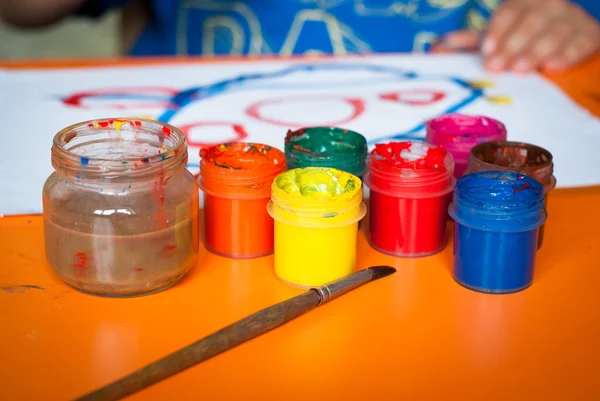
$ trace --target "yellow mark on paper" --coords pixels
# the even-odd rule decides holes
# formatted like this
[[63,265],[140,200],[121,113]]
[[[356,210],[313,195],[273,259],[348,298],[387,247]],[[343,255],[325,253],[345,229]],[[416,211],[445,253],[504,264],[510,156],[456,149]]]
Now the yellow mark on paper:
[[492,103],[502,105],[512,104],[512,100],[510,97],[504,96],[489,96],[491,97],[486,97],[487,100]]
[[469,81],[469,85],[473,88],[478,89],[482,89],[494,87],[495,85],[493,81],[485,80],[479,80],[470,82]]

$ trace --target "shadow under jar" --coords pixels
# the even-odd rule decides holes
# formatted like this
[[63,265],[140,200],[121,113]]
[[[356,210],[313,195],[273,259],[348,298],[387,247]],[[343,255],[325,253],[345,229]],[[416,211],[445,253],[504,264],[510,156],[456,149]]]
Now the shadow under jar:
[[52,149],[52,162],[55,172],[48,177],[43,189],[43,204],[46,257],[51,268],[69,285],[81,291],[97,295],[118,297],[148,294],[163,290],[178,282],[195,262],[199,247],[198,224],[198,192],[194,177],[186,170],[187,148],[183,132],[169,125],[149,120],[106,119],[84,122],[65,128],[54,137]]

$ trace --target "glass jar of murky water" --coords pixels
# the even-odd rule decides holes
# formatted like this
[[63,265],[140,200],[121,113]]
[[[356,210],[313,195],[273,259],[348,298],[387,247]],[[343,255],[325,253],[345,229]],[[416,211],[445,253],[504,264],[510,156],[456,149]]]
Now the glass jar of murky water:
[[199,245],[198,230],[198,190],[193,176],[186,170],[187,146],[183,133],[173,126],[149,120],[104,119],[76,124],[61,130],[54,138],[52,149],[52,164],[55,170],[46,181],[43,190],[43,205],[46,255],[49,265],[69,285],[79,290],[97,295],[112,296],[127,296],[147,294],[162,290],[176,283],[195,263]]

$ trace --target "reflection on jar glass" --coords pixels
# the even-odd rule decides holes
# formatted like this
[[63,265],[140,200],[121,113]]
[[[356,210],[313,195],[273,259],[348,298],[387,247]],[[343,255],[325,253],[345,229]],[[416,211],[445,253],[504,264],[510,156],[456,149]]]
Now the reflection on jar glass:
[[55,171],[46,181],[43,191],[43,201],[46,255],[49,265],[69,285],[84,292],[107,296],[124,296],[148,294],[162,290],[176,283],[194,265],[198,251],[198,191],[194,178],[185,168],[187,160],[187,147],[183,133],[173,126],[149,120],[104,119],[79,123],[66,128],[55,136],[52,148],[52,163]]

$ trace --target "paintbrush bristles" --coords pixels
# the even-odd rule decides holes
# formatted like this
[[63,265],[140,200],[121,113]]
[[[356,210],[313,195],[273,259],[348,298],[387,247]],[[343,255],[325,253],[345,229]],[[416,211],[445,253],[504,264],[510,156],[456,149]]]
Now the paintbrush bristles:
[[375,266],[373,267],[369,267],[368,269],[372,274],[372,281],[388,276],[396,272],[396,269],[390,266]]

